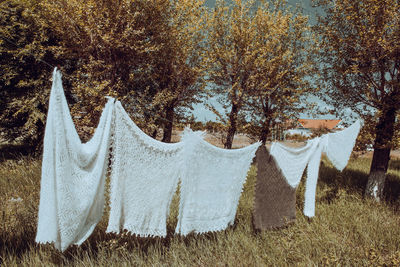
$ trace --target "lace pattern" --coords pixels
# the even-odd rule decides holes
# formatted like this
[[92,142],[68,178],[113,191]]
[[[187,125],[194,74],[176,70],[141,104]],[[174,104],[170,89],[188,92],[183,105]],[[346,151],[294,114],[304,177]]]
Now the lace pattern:
[[122,107],[121,103],[117,101],[115,109],[115,125],[112,150],[110,206],[110,214],[107,232],[119,233],[120,229],[125,229],[139,236],[166,236],[166,221],[171,200],[176,189],[182,166],[183,143],[170,144],[160,142],[148,136],[137,127]]
[[212,145],[203,140],[202,133],[192,131],[187,129],[184,133],[182,139],[185,144],[184,151],[186,162],[182,177],[181,190],[181,199],[176,232],[181,234],[186,235],[192,232],[199,233],[222,230],[234,222],[237,206],[244,182],[254,154],[260,144],[259,142],[241,149],[229,150],[219,148]]
[[110,98],[102,113],[99,124],[94,135],[89,142],[82,144],[77,133],[71,117],[62,86],[61,73],[55,69],[53,73],[53,83],[50,96],[48,115],[45,130],[40,199],[36,243],[53,243],[56,248],[63,251],[70,245],[74,243],[79,245],[90,235],[102,216],[104,204],[104,186],[108,155],[112,116],[114,100]]

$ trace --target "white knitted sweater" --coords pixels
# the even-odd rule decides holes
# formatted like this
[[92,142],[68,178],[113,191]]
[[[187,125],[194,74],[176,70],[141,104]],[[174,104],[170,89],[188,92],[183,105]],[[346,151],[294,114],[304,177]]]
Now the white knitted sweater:
[[231,150],[223,149],[214,146],[204,141],[200,133],[187,130],[183,136],[184,148],[185,167],[183,171],[181,187],[181,197],[179,210],[178,223],[176,228],[176,232],[185,235],[192,232],[199,233],[222,230],[234,222],[235,216],[240,195],[253,157],[260,144],[259,142],[244,148]]
[[122,228],[140,236],[166,236],[166,221],[171,200],[176,189],[183,162],[182,154],[183,148],[183,143],[170,144],[158,141],[148,136],[138,128],[125,111],[118,100],[115,107],[115,125],[112,149],[110,206],[110,214],[107,232],[119,233]]
[[114,99],[109,99],[102,113],[98,127],[94,135],[89,142],[82,144],[74,126],[62,87],[61,74],[55,69],[53,75],[53,83],[51,91],[45,133],[39,210],[36,243],[53,243],[56,248],[63,251],[71,244],[80,244],[90,235],[102,216],[104,204],[104,184],[107,165]]

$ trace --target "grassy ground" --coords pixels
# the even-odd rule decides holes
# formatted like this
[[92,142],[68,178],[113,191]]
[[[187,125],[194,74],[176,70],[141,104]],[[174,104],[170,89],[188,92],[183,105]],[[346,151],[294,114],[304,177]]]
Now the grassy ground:
[[370,160],[365,158],[352,159],[347,168],[341,173],[332,168],[328,161],[323,160],[320,172],[317,195],[316,217],[310,221],[302,215],[304,186],[300,184],[297,197],[297,222],[283,229],[263,232],[254,232],[251,221],[256,168],[251,168],[239,205],[235,225],[222,232],[183,237],[173,234],[177,216],[178,196],[173,199],[171,216],[168,220],[168,235],[165,239],[155,238],[139,238],[125,234],[117,235],[105,234],[107,216],[105,216],[92,235],[81,247],[71,247],[63,254],[55,250],[50,245],[40,246],[34,243],[36,228],[40,181],[40,160],[24,158],[18,160],[0,162],[0,265],[8,266],[21,265],[37,266],[50,265],[109,266],[161,266],[179,265],[190,266],[252,266],[275,265],[279,266],[292,265],[308,266],[313,265],[340,265],[363,266],[379,265],[400,266],[400,160],[391,162],[386,189],[386,201],[380,204],[363,198],[362,193],[365,186]]

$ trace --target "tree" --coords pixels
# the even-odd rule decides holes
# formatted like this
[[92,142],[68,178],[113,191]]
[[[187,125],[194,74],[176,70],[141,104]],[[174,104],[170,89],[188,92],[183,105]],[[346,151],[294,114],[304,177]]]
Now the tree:
[[319,58],[321,69],[321,79],[320,83],[323,89],[321,95],[326,101],[334,106],[338,112],[345,108],[349,108],[361,116],[375,114],[378,118],[374,133],[375,137],[374,146],[374,152],[365,194],[379,201],[382,197],[386,174],[395,132],[396,116],[400,108],[400,25],[399,21],[400,7],[400,1],[382,0],[362,0],[358,1],[342,0],[333,1],[321,0],[316,2],[326,15],[319,17],[319,22],[315,29],[321,39]]
[[42,3],[47,11],[43,23],[50,24],[62,41],[61,45],[55,48],[57,52],[78,62],[78,67],[69,71],[74,88],[73,93],[80,100],[72,109],[75,114],[82,116],[78,112],[86,109],[86,113],[82,117],[80,124],[94,126],[100,114],[105,95],[109,95],[122,99],[125,107],[140,127],[145,129],[151,136],[156,136],[160,125],[164,128],[163,141],[170,142],[173,122],[174,118],[183,116],[182,109],[190,107],[192,103],[198,101],[198,96],[202,89],[201,82],[202,73],[201,62],[202,28],[202,1],[187,0],[183,1],[157,0],[92,0],[88,1],[74,0],[52,0]]
[[[50,0],[40,3],[43,9],[42,24],[50,26],[60,39],[60,44],[53,47],[53,52],[76,63],[74,68],[69,67],[68,61],[63,60],[61,67],[66,78],[72,85],[72,93],[78,101],[71,108],[80,130],[85,126],[91,126],[92,131],[96,125],[105,101],[104,96],[109,95],[122,99],[128,110],[131,104],[126,97],[132,90],[145,91],[151,80],[150,78],[153,59],[162,48],[162,35],[165,31],[163,22],[165,15],[163,11],[168,7],[170,1],[164,0],[147,1],[143,0],[130,1],[92,0],[87,1],[75,0]],[[147,114],[141,113],[136,116],[143,119]],[[91,134],[90,129],[85,135]],[[150,125],[155,121],[149,121]],[[141,103],[144,107],[146,103]]]
[[242,108],[248,96],[249,84],[249,76],[254,66],[254,55],[249,54],[254,34],[254,21],[251,20],[252,11],[251,7],[254,6],[254,1],[248,1],[234,0],[232,6],[227,6],[224,1],[217,1],[215,8],[209,21],[208,49],[206,58],[208,66],[208,80],[213,88],[212,93],[223,106],[225,110],[230,109],[226,114],[228,118],[227,123],[221,115],[220,118],[227,126],[228,129],[226,139],[224,143],[225,148],[231,148],[235,132],[237,130],[240,113],[243,113]]
[[0,77],[0,126],[2,134],[1,138],[16,145],[27,145],[34,149],[39,149],[42,143],[46,116],[52,66],[56,61],[49,48],[56,44],[57,40],[48,27],[38,22],[38,17],[41,12],[39,5],[40,1],[11,0],[1,3],[0,12],[0,66],[1,70]]
[[165,11],[168,15],[165,22],[167,29],[164,34],[166,37],[165,43],[159,57],[156,57],[153,75],[156,82],[154,86],[157,93],[155,94],[153,104],[159,107],[164,112],[163,119],[163,142],[171,142],[172,130],[174,119],[187,117],[186,112],[195,103],[199,103],[204,93],[204,70],[204,53],[205,27],[206,15],[204,7],[204,1],[192,0],[172,0],[170,3],[169,9]]
[[[234,135],[239,126],[239,121],[244,121],[249,118],[256,127],[243,126],[248,129],[258,129],[257,134],[265,144],[271,122],[279,116],[281,120],[291,112],[295,113],[301,108],[298,102],[300,98],[308,89],[305,77],[310,71],[309,57],[307,57],[311,39],[306,17],[301,15],[299,11],[293,12],[287,7],[286,1],[275,1],[271,4],[264,1],[258,4],[254,1],[235,0],[231,6],[225,5],[224,1],[218,1],[209,22],[210,31],[208,41],[207,63],[209,67],[208,80],[213,86],[213,93],[226,110],[231,109],[226,112],[228,133],[224,144],[225,148],[231,148]],[[224,121],[224,116],[218,116]]]
[[271,128],[276,127],[276,121],[285,122],[290,118],[294,118],[307,106],[300,103],[306,103],[305,98],[309,93],[313,92],[313,88],[308,81],[314,70],[313,53],[313,36],[311,35],[307,17],[301,14],[299,9],[294,10],[288,7],[286,1],[276,1],[271,4],[263,3],[257,10],[254,18],[256,22],[253,51],[256,69],[250,77],[250,97],[246,108],[249,112],[250,123],[256,126],[256,133],[260,140],[265,144]]

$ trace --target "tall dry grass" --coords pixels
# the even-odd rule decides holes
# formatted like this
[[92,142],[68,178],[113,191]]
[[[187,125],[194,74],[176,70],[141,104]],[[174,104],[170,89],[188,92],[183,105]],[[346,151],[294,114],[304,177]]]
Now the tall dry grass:
[[179,198],[175,195],[171,208],[171,214],[168,220],[168,234],[166,238],[139,238],[126,233],[118,235],[105,234],[108,210],[103,219],[89,239],[81,247],[72,247],[62,254],[49,245],[36,245],[34,241],[37,219],[40,183],[40,160],[22,158],[18,160],[0,162],[0,214],[1,218],[0,247],[0,265],[9,266],[21,265],[36,266],[70,265],[75,266],[178,266],[232,266],[341,265],[362,266],[379,265],[400,266],[400,202],[399,198],[400,178],[400,160],[391,162],[386,189],[386,200],[380,204],[363,198],[362,194],[366,182],[370,159],[352,159],[347,168],[341,173],[337,171],[324,159],[320,171],[320,179],[318,183],[316,217],[309,220],[302,215],[304,184],[299,185],[297,197],[297,222],[283,229],[261,232],[255,232],[251,224],[256,171],[255,167],[251,167],[240,201],[234,226],[220,232],[183,237],[174,234]]

